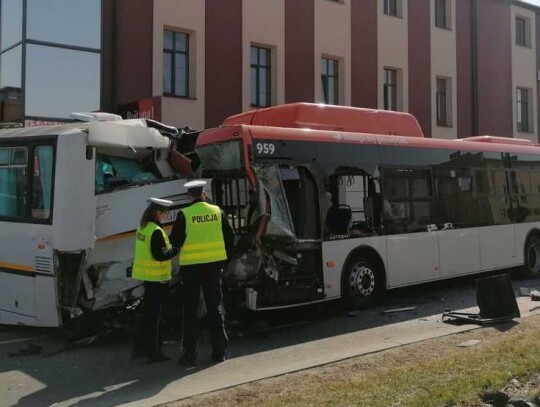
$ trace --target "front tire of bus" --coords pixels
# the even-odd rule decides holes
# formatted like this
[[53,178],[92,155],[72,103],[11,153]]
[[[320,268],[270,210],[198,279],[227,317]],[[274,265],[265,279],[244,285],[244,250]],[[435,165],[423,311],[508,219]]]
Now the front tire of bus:
[[384,291],[384,275],[379,265],[369,257],[361,254],[362,255],[354,255],[348,262],[343,276],[342,287],[342,292],[343,304],[346,310],[350,311],[368,307],[377,301],[382,295]]
[[526,243],[525,252],[525,272],[528,277],[540,277],[540,238],[537,236],[530,236]]

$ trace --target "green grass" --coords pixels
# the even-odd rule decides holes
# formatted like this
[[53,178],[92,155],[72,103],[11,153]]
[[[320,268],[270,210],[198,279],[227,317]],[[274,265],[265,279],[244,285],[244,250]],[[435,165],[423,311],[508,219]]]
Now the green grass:
[[[409,360],[399,366],[367,372],[356,372],[350,375],[347,380],[336,383],[327,378],[324,386],[320,381],[293,389],[289,388],[282,394],[267,395],[256,404],[261,407],[298,406],[356,406],[383,407],[396,406],[419,407],[450,406],[456,405],[469,406],[481,405],[477,396],[487,389],[501,389],[513,378],[522,378],[540,370],[540,327],[530,326],[518,333],[498,333],[496,338],[471,348],[455,348],[455,345],[441,349],[440,354],[424,358]],[[449,355],[444,355],[446,349]]]
[[[214,393],[197,397],[171,404],[175,406],[204,407],[238,407],[245,406],[268,407],[296,406],[303,407],[346,407],[350,406],[371,407],[433,407],[444,406],[481,407],[480,395],[487,390],[502,390],[514,377],[524,384],[535,374],[540,373],[540,315],[522,319],[515,325],[489,327],[387,350],[312,369],[246,384]],[[470,339],[481,340],[476,346],[462,348],[455,345]],[[536,389],[529,389],[527,396],[540,395],[540,386]]]

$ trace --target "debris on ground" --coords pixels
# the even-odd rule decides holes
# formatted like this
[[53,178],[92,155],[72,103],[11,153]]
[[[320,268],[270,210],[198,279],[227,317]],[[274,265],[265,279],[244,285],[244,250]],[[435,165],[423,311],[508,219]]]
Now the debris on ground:
[[530,295],[531,300],[536,301],[540,301],[540,291],[536,290],[532,290],[529,295]]
[[472,339],[458,344],[455,346],[462,347],[467,347],[474,346],[480,343],[481,342],[480,340]]
[[11,357],[32,356],[41,354],[42,350],[42,347],[37,345],[32,344],[28,344],[25,348],[20,348],[17,352],[9,353],[8,356]]
[[395,313],[402,312],[410,311],[415,310],[418,308],[416,307],[401,307],[403,308],[399,308],[382,311],[383,314]]
[[58,349],[53,350],[46,353],[41,356],[47,357],[59,354],[66,351],[87,347],[93,344],[100,336],[96,334],[79,340],[67,343],[66,345]]
[[530,296],[530,294],[533,289],[528,287],[520,287],[518,291],[520,296]]
[[488,391],[482,394],[481,397],[482,401],[488,406],[493,407],[540,407],[540,397],[536,396],[529,400],[527,400],[522,396],[532,389],[537,388],[540,383],[540,373],[535,373],[533,377],[522,383],[518,379],[514,378],[500,391]]
[[536,289],[532,288],[524,287],[520,287],[519,290],[519,295],[523,297],[529,297],[534,301],[540,301],[540,291]]

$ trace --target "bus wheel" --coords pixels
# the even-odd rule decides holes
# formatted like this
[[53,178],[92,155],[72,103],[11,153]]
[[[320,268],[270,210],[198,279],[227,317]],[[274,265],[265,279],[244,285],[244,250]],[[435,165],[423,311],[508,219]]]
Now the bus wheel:
[[536,236],[531,236],[527,241],[525,252],[525,269],[527,276],[534,277],[540,277],[540,238]]
[[356,255],[350,259],[344,274],[343,287],[343,293],[344,305],[349,309],[363,308],[374,303],[383,291],[383,282],[382,273],[376,263],[368,257],[364,255]]

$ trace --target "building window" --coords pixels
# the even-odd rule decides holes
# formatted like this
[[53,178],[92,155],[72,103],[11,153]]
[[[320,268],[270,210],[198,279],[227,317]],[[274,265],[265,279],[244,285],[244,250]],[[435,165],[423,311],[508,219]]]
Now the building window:
[[450,15],[448,7],[449,7],[448,0],[435,0],[435,25],[440,28],[449,29],[450,27],[449,15]]
[[397,70],[384,68],[384,83],[383,87],[384,97],[384,109],[389,110],[398,111],[397,100]]
[[400,17],[401,15],[401,0],[383,0],[383,10],[384,14],[391,16]]
[[529,46],[528,23],[527,19],[522,17],[516,17],[515,24],[516,33],[515,31],[516,39],[516,44],[520,46],[528,47]]
[[323,97],[324,103],[329,104],[334,104],[334,105],[339,103],[339,70],[338,72],[339,66],[338,60],[323,57],[321,61],[321,76],[323,93]]
[[271,49],[255,46],[251,46],[251,106],[256,107],[266,107],[271,105]]
[[451,90],[450,79],[444,78],[436,78],[436,113],[437,125],[443,127],[451,127]]
[[182,97],[189,97],[189,34],[165,30],[164,34],[163,59],[163,94]]
[[530,119],[530,108],[531,92],[529,89],[521,88],[517,88],[516,102],[517,104],[517,128],[518,132],[531,132]]

